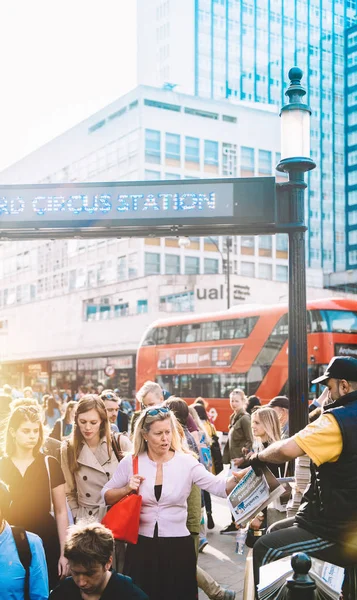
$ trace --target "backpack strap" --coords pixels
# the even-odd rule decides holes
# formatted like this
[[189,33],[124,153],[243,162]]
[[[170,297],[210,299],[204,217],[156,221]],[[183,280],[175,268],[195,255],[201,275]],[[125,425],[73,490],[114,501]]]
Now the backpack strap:
[[20,560],[25,570],[24,595],[24,600],[30,600],[29,587],[30,572],[29,572],[32,559],[32,553],[30,547],[28,538],[26,532],[23,528],[16,526],[11,526],[12,533]]
[[120,439],[121,433],[116,434],[116,432],[115,431],[112,435],[112,448],[116,457],[119,463],[123,459],[123,454],[121,448]]

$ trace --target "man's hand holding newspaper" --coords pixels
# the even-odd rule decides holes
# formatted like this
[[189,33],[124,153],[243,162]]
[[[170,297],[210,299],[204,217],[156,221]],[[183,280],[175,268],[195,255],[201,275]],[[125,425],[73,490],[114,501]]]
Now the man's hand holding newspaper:
[[238,482],[228,497],[229,506],[237,525],[243,524],[250,520],[275,499],[285,492],[284,488],[278,481],[266,465],[262,463],[259,470],[249,467],[237,475]]

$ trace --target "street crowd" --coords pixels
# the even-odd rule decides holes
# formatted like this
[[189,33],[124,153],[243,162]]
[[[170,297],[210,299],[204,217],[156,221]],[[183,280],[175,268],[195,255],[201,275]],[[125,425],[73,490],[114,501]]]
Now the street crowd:
[[[148,381],[135,393],[139,409],[135,411],[121,400],[116,390],[101,388],[64,399],[50,393],[39,400],[28,387],[21,393],[4,384],[0,397],[1,437],[0,479],[0,598],[18,600],[72,599],[99,600],[149,599],[154,600],[196,600],[199,587],[213,600],[233,600],[237,594],[197,565],[197,558],[207,545],[206,531],[215,527],[211,494],[225,499],[251,466],[258,475],[266,464],[276,477],[295,481],[286,485],[286,496],[256,515],[245,528],[247,545],[253,552],[253,599],[257,594],[260,566],[300,551],[345,568],[344,600],[356,598],[351,576],[357,563],[357,358],[333,357],[324,374],[314,382],[325,386],[321,395],[309,407],[310,422],[303,430],[289,438],[289,398],[279,395],[262,407],[258,397],[246,398],[244,391],[238,387],[230,393],[231,414],[227,441],[222,454],[217,432],[207,413],[208,402],[199,397],[189,406],[183,399],[169,395],[155,382]],[[220,534],[238,534],[233,517]],[[222,465],[229,464],[228,477]]]

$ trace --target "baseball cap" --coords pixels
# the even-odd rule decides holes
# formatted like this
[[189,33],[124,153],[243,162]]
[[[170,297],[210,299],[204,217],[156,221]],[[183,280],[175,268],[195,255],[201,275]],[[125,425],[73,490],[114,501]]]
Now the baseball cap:
[[328,379],[332,378],[337,379],[344,379],[347,381],[352,381],[357,382],[357,359],[353,357],[348,357],[334,356],[330,361],[323,375],[313,380],[311,383],[326,383]]
[[289,408],[289,399],[285,396],[276,396],[271,400],[267,406],[267,407],[272,408],[276,407],[283,408],[288,410]]

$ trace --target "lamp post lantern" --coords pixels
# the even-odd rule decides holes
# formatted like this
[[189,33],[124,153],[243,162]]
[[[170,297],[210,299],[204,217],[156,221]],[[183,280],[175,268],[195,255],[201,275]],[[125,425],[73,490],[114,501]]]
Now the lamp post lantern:
[[315,168],[315,163],[310,157],[310,119],[311,111],[308,105],[302,102],[306,92],[301,83],[303,72],[297,67],[293,67],[289,72],[290,85],[286,91],[289,101],[281,110],[281,159],[276,168],[281,172],[287,172],[289,176],[289,181],[280,185],[288,190],[290,216],[289,237],[289,342],[288,350],[289,388],[290,409],[289,414],[289,432],[291,436],[304,427],[308,420],[308,379],[307,346],[306,287],[305,237],[306,227],[304,221],[304,191],[307,186],[304,177],[304,173]]

